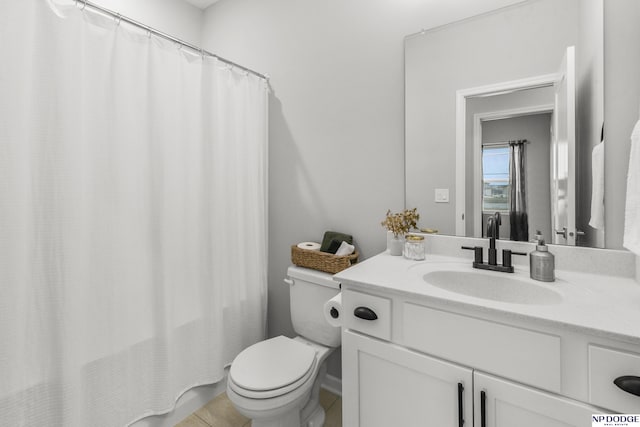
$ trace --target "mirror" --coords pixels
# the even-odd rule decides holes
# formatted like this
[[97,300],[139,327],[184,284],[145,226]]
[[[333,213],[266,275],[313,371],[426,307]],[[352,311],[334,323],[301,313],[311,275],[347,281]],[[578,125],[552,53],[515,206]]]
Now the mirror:
[[603,118],[603,0],[533,0],[410,36],[405,39],[405,206],[418,208],[422,216],[421,226],[438,230],[442,234],[485,237],[487,218],[499,211],[502,219],[500,234],[502,239],[531,240],[539,229],[549,243],[604,247],[604,204],[591,201],[601,199],[592,183],[592,154],[601,141]]

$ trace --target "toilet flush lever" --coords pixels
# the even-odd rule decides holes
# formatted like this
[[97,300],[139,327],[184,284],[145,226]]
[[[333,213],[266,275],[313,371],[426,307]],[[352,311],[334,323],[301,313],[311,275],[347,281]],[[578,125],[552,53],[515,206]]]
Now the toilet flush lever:
[[374,311],[367,307],[365,307],[359,306],[361,307],[357,307],[354,311],[354,316],[355,316],[362,319],[372,321],[378,319],[378,317]]
[[290,279],[284,279],[284,281],[287,285],[292,286],[294,283],[294,281]]

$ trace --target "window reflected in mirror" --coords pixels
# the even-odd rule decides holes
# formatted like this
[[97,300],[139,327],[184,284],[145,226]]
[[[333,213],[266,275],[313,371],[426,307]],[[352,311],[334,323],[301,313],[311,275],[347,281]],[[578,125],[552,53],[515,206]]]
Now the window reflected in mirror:
[[483,214],[492,214],[495,212],[508,213],[510,204],[509,199],[510,188],[509,181],[509,169],[510,159],[508,143],[485,145],[482,149],[482,165],[483,193],[482,206]]

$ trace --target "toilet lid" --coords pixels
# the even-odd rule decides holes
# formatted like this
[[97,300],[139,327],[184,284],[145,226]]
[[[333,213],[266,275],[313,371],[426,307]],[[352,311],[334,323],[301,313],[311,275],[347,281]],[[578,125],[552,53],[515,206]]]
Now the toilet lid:
[[297,381],[307,374],[314,365],[316,352],[311,346],[283,336],[279,336],[253,345],[241,352],[232,363],[229,373],[234,383],[246,390],[257,391],[267,391],[282,388]]

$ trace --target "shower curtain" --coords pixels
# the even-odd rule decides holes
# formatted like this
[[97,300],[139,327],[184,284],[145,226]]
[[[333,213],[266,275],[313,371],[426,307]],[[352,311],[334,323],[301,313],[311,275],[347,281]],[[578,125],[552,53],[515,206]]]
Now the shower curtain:
[[261,79],[147,34],[90,11],[53,5],[46,0],[3,1],[0,16],[0,44],[3,54],[0,83],[0,426],[124,426],[144,416],[171,411],[177,398],[189,388],[223,379],[225,367],[241,349],[264,338],[266,305],[267,217],[267,83]]
[[519,241],[528,241],[528,218],[526,202],[526,175],[525,168],[526,164],[525,151],[525,145],[526,141],[509,141],[510,153],[510,208],[509,212],[510,224],[510,240]]

